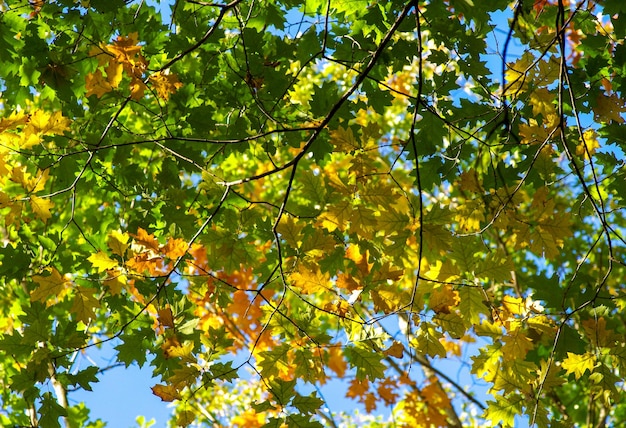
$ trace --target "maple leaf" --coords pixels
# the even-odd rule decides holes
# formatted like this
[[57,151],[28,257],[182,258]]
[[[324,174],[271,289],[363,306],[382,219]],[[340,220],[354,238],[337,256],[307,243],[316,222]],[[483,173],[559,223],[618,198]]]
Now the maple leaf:
[[346,397],[355,398],[364,397],[369,390],[370,383],[367,378],[362,379],[354,378],[350,383],[350,385],[347,390]]
[[54,203],[50,200],[41,198],[31,194],[30,198],[30,204],[33,211],[39,218],[45,222],[51,218],[50,208],[54,207]]
[[127,282],[127,276],[119,271],[115,270],[107,270],[107,276],[103,282],[105,286],[109,289],[111,295],[116,295],[120,294],[122,290],[125,286]]
[[176,75],[172,73],[167,73],[163,71],[157,73],[150,76],[149,79],[153,86],[158,96],[166,101],[169,99],[170,95],[174,93],[184,85],[179,81]]
[[55,295],[59,296],[63,294],[62,292],[68,287],[69,281],[62,277],[56,268],[50,268],[50,275],[48,276],[35,275],[32,277],[33,281],[40,285],[32,291],[30,297],[31,301],[38,301],[45,302],[50,295]]
[[31,114],[29,124],[31,126],[38,132],[45,134],[54,134],[61,135],[70,129],[70,120],[62,115],[61,111],[55,111],[54,113],[50,114],[41,110],[36,110]]
[[438,356],[444,358],[446,355],[446,350],[439,340],[443,335],[428,323],[423,322],[420,326],[420,330],[416,338],[412,339],[411,346],[421,353],[433,357]]
[[113,231],[108,234],[107,244],[113,253],[123,258],[128,247],[129,236],[127,233],[123,233],[118,230],[117,231]]
[[458,293],[449,285],[445,285],[434,289],[431,293],[429,303],[430,308],[437,314],[442,313],[450,314],[450,308],[456,306],[459,300]]
[[377,388],[377,392],[380,397],[385,401],[385,404],[390,405],[395,404],[399,395],[393,391],[397,391],[397,381],[390,377],[389,377],[382,381]]
[[503,427],[513,427],[515,416],[520,413],[524,403],[518,399],[511,399],[500,396],[496,396],[496,401],[487,400],[487,408],[484,413],[484,417],[492,422],[492,426],[496,426],[501,423]]
[[118,88],[122,80],[123,76],[123,72],[124,68],[122,63],[114,60],[110,60],[105,70],[107,75],[107,81],[111,88]]
[[458,308],[464,319],[468,321],[470,325],[479,325],[481,320],[481,315],[488,316],[490,312],[488,307],[484,301],[485,297],[484,293],[481,289],[476,287],[465,286],[459,288],[457,292],[458,293],[459,301]]
[[527,333],[521,329],[518,329],[511,333],[510,333],[503,337],[504,344],[502,348],[503,353],[509,358],[515,358],[524,359],[529,350],[533,348],[532,340],[527,337]]
[[626,104],[623,99],[619,98],[616,93],[609,96],[602,93],[596,98],[596,105],[592,107],[594,114],[594,118],[597,122],[608,123],[615,122],[622,123],[626,120],[620,114],[626,112]]
[[87,258],[92,264],[97,269],[98,273],[104,272],[118,266],[117,261],[110,259],[103,251],[99,251],[93,254]]
[[107,79],[105,79],[100,68],[94,72],[87,74],[85,79],[86,83],[85,87],[87,91],[85,95],[86,97],[90,97],[92,95],[96,95],[99,99],[105,94],[112,91],[114,89],[110,84]]
[[358,144],[350,127],[344,128],[340,126],[335,130],[330,131],[331,143],[335,146],[337,151],[350,152],[355,150],[359,148],[359,144]]
[[392,345],[387,349],[383,351],[384,355],[388,356],[392,356],[399,359],[402,358],[404,351],[404,347],[402,343],[397,341],[394,341]]
[[331,284],[329,275],[320,271],[318,267],[309,268],[303,264],[300,264],[297,272],[292,273],[289,277],[295,287],[299,288],[303,294],[313,294],[318,292],[327,290],[330,288]]
[[590,129],[585,131],[580,139],[580,143],[576,147],[576,154],[586,159],[590,159],[591,155],[593,155],[600,146],[600,143],[598,142],[596,130]]
[[96,315],[94,309],[100,307],[100,303],[93,295],[94,291],[93,289],[86,287],[79,286],[74,289],[75,294],[70,311],[76,315],[76,319],[86,324],[88,324],[90,320],[95,319]]
[[151,388],[154,395],[155,395],[165,402],[171,402],[181,398],[180,394],[176,387],[171,385],[166,385],[158,384]]
[[365,276],[370,273],[373,263],[368,263],[369,255],[369,251],[367,250],[362,254],[358,245],[352,244],[347,247],[346,252],[346,258],[353,261],[356,265],[361,275]]
[[280,234],[281,238],[285,240],[288,244],[294,248],[298,248],[302,242],[302,238],[301,233],[305,225],[301,223],[298,220],[291,216],[283,216],[279,223],[276,227],[276,231]]
[[356,368],[356,379],[367,379],[371,380],[384,378],[386,367],[381,361],[383,357],[382,354],[369,349],[367,349],[358,344],[354,346],[349,346],[345,348],[344,352],[348,361],[353,368]]
[[156,238],[155,238],[153,234],[148,234],[146,230],[140,227],[135,235],[131,234],[135,239],[138,244],[143,246],[156,252],[160,252],[160,245]]
[[566,373],[569,374],[574,373],[576,380],[580,379],[588,369],[591,374],[596,366],[596,356],[593,354],[588,352],[584,354],[580,355],[571,352],[567,352],[567,356],[561,363],[561,367],[566,370]]
[[165,327],[174,328],[174,320],[172,311],[170,307],[169,306],[158,310],[158,319],[160,324]]
[[335,372],[339,378],[343,378],[347,368],[347,364],[344,358],[342,349],[339,347],[332,347],[327,352],[328,356],[328,360],[327,364],[329,368]]
[[164,255],[168,257],[172,260],[176,260],[186,254],[188,249],[188,245],[186,241],[182,239],[176,238],[178,239],[170,238],[167,242],[161,249]]

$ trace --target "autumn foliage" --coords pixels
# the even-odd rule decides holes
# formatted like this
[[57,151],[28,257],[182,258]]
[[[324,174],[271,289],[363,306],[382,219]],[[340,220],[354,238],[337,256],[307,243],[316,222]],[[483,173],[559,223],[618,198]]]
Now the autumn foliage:
[[625,422],[626,320],[626,181],[624,117],[625,7],[620,0],[537,0],[533,2],[490,0],[402,1],[335,0],[130,1],[116,0],[0,1],[0,419],[0,426],[101,427],[84,405],[67,398],[106,376],[106,368],[84,363],[96,348],[113,349],[117,366],[148,365],[160,379],[151,392],[173,407],[170,426],[294,427],[351,426],[459,427],[464,426],[618,426]]

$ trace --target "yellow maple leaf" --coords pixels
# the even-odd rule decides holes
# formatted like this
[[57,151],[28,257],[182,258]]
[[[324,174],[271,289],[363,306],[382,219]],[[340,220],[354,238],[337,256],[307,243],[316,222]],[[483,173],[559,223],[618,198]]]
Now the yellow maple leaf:
[[527,333],[521,329],[517,329],[503,337],[504,344],[502,348],[503,353],[507,360],[514,359],[524,359],[529,350],[533,348],[532,340],[527,337]]
[[113,253],[123,258],[128,247],[129,235],[118,230],[109,233],[108,236],[107,244]]
[[158,73],[151,75],[149,79],[155,90],[157,94],[157,96],[167,101],[169,99],[170,95],[175,93],[178,89],[182,87],[183,85],[178,79],[176,74],[163,72],[158,72]]
[[593,129],[589,129],[583,133],[583,137],[578,140],[580,141],[576,148],[576,154],[586,159],[590,159],[591,155],[595,153],[596,149],[600,147],[597,137],[597,132]]
[[85,87],[87,90],[85,97],[89,97],[92,95],[96,95],[99,99],[105,94],[112,91],[113,89],[110,83],[104,77],[101,70],[99,69],[92,73],[88,73],[86,76],[86,83]]
[[69,129],[71,123],[69,119],[64,117],[61,112],[57,111],[51,114],[48,113],[41,110],[37,110],[31,114],[29,125],[33,127],[36,131],[45,134],[55,134],[60,135]]
[[130,86],[131,92],[131,98],[136,101],[141,99],[144,95],[145,91],[147,87],[146,86],[140,79],[133,79],[131,82]]
[[39,218],[45,222],[51,217],[50,209],[55,205],[51,200],[42,198],[32,195],[30,198],[30,204],[33,211]]
[[502,300],[502,306],[505,308],[507,312],[513,315],[525,315],[527,311],[526,308],[526,303],[524,299],[517,297],[508,296],[504,296]]
[[533,91],[530,96],[530,103],[532,106],[533,115],[536,116],[541,115],[545,118],[556,114],[556,109],[553,103],[556,101],[557,97],[546,88],[540,88]]
[[116,295],[120,294],[127,282],[127,276],[123,274],[116,270],[107,270],[107,278],[103,282],[105,286],[110,290],[111,295]]
[[588,352],[584,354],[580,355],[568,352],[566,357],[561,364],[561,367],[566,370],[566,373],[569,374],[574,373],[576,380],[580,379],[587,369],[591,373],[595,367],[596,363],[596,358],[594,354]]
[[118,265],[117,261],[110,259],[103,251],[99,251],[87,258],[98,271],[100,273],[113,268]]
[[20,126],[28,124],[29,119],[28,115],[20,111],[13,111],[9,117],[0,119],[0,133],[11,129],[15,129]]
[[76,315],[77,320],[81,321],[86,324],[91,320],[95,318],[95,313],[94,309],[100,306],[99,300],[95,298],[93,294],[94,290],[87,287],[79,286],[75,288],[75,295],[73,300],[73,304],[70,311]]
[[308,267],[303,264],[300,264],[297,272],[291,273],[290,278],[294,286],[300,289],[303,294],[312,294],[317,292],[326,290],[330,288],[330,276],[326,273],[322,273],[317,267],[311,268]]
[[329,205],[326,210],[318,216],[318,221],[321,221],[321,226],[325,228],[330,232],[332,232],[339,228],[342,232],[346,228],[352,214],[352,205],[349,199],[336,204]]
[[437,288],[432,291],[430,296],[429,305],[433,311],[437,314],[442,313],[449,314],[451,308],[457,305],[460,299],[457,291],[453,290],[452,286],[448,285],[444,285],[444,286]]
[[111,88],[118,88],[122,80],[123,76],[123,72],[124,68],[122,63],[114,60],[110,60],[108,64],[105,68],[106,74],[106,79]]
[[374,263],[368,263],[369,255],[369,250],[365,250],[362,254],[359,246],[355,244],[350,244],[346,250],[346,258],[353,261],[356,265],[359,271],[362,276],[366,276],[370,271]]
[[66,279],[62,277],[56,268],[53,267],[49,269],[51,273],[49,276],[34,275],[32,278],[39,286],[31,292],[30,299],[32,301],[36,301],[45,302],[50,295],[60,296],[63,295],[70,282]]

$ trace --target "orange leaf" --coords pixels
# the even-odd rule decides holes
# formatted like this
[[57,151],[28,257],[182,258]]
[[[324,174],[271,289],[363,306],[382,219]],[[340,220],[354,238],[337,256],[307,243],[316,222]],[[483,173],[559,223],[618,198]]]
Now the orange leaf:
[[329,357],[327,365],[332,370],[337,374],[339,378],[343,378],[345,374],[347,368],[347,364],[344,358],[343,353],[341,348],[337,347],[331,347],[328,352]]
[[394,341],[393,343],[387,350],[383,351],[384,355],[388,356],[392,356],[396,358],[402,358],[404,350],[404,347],[402,343],[397,341]]
[[109,82],[103,77],[102,71],[98,69],[93,73],[89,73],[86,77],[86,83],[85,87],[87,90],[85,97],[89,97],[92,95],[96,95],[99,99],[105,94],[112,91],[113,89]]
[[158,252],[160,247],[160,246],[153,234],[148,234],[147,231],[142,228],[138,228],[137,235],[132,235],[135,239],[138,244],[142,245],[147,248]]
[[151,388],[154,395],[158,396],[163,401],[167,402],[171,402],[175,400],[180,399],[180,395],[178,390],[174,386],[158,384]]
[[158,97],[159,97],[167,101],[171,94],[175,93],[183,84],[179,82],[178,78],[175,74],[162,72],[159,72],[149,77],[150,81],[153,85]]
[[171,238],[161,249],[166,256],[173,260],[175,260],[182,256],[186,254],[188,247],[188,245],[186,241],[182,239],[173,239]]
[[347,397],[355,398],[360,397],[364,397],[369,389],[369,382],[366,378],[361,380],[354,378],[350,383],[350,385],[346,394]]

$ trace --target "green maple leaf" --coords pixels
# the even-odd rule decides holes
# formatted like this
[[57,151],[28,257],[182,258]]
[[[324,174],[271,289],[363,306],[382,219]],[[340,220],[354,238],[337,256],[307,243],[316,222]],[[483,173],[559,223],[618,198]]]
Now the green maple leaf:
[[385,356],[381,352],[377,352],[366,348],[362,345],[357,344],[353,346],[349,346],[344,349],[344,354],[352,367],[356,368],[356,375],[357,379],[362,380],[367,379],[371,380],[384,378],[386,367],[381,361]]
[[519,396],[515,396],[508,398],[497,396],[495,401],[487,400],[487,408],[484,413],[484,417],[492,422],[493,426],[497,426],[500,422],[504,428],[510,427],[514,427],[514,420],[515,416],[521,413],[522,407],[525,404],[523,399]]
[[316,412],[324,403],[324,401],[318,397],[315,391],[307,396],[303,396],[298,394],[294,397],[291,404],[299,410],[300,412],[312,414]]
[[38,410],[40,416],[39,421],[40,426],[42,426],[53,428],[61,428],[59,418],[68,415],[67,410],[61,406],[50,392],[45,392],[41,398],[41,404]]

